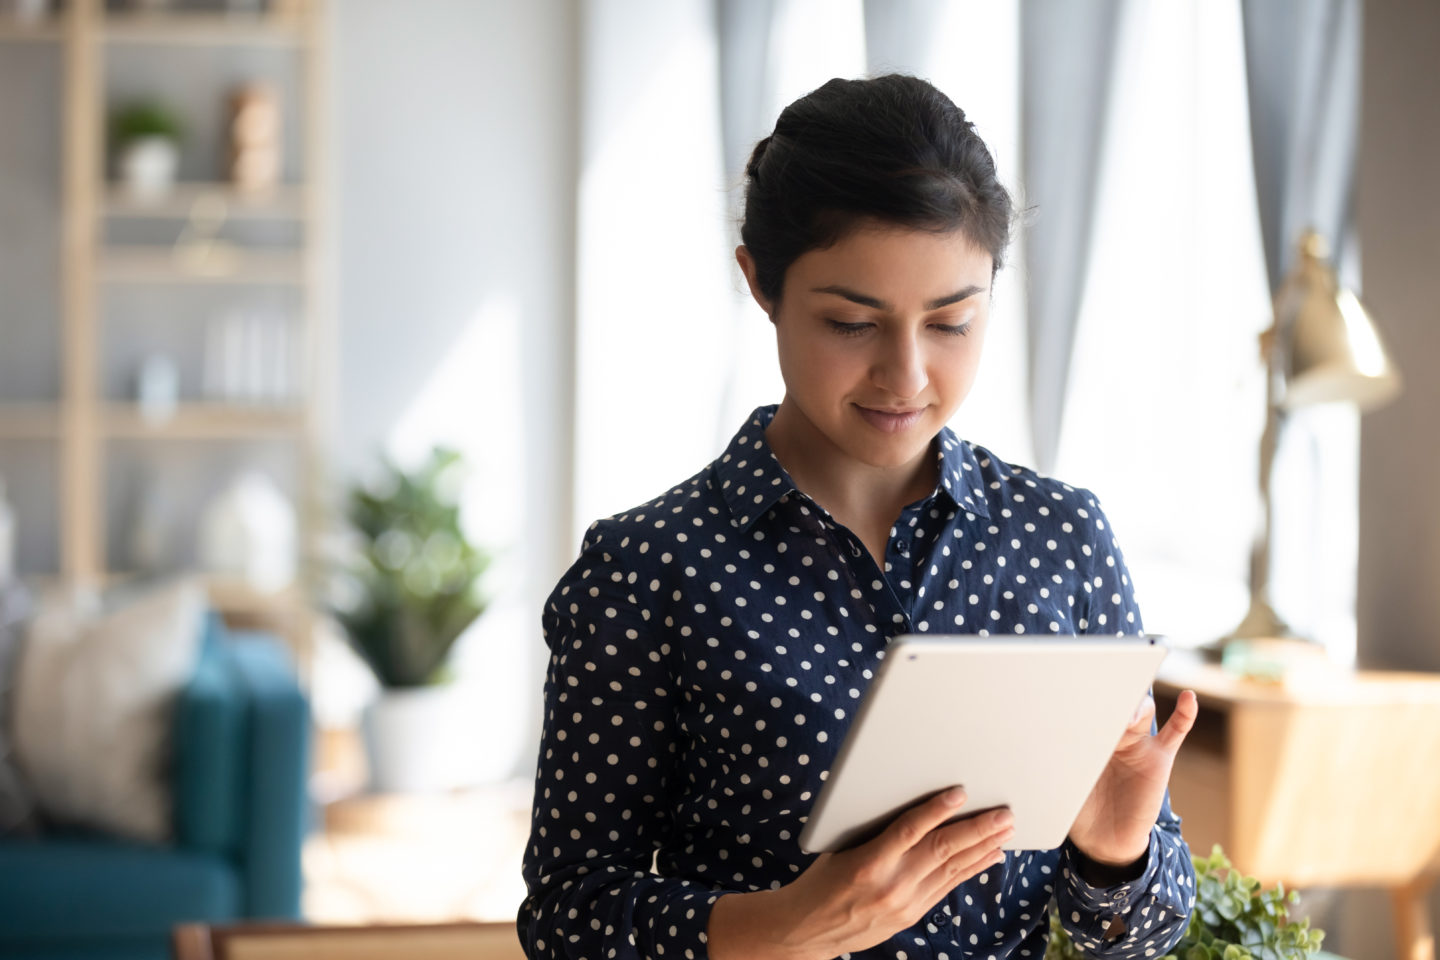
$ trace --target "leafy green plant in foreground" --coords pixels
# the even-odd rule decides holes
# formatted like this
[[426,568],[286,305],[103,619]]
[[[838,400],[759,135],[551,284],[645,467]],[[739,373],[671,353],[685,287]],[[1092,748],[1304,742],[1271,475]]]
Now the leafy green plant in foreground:
[[[1236,871],[1217,843],[1209,857],[1193,856],[1197,883],[1196,903],[1185,935],[1163,960],[1305,960],[1319,951],[1325,933],[1310,928],[1309,918],[1291,921],[1286,905],[1298,902],[1300,895],[1281,886],[1263,891],[1258,880]],[[1051,936],[1044,960],[1083,960],[1087,955],[1074,946],[1052,907],[1050,921]]]

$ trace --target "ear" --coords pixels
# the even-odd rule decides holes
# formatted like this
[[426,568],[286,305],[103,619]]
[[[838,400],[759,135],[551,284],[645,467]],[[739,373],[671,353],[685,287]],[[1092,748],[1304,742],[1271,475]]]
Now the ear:
[[761,291],[758,285],[756,265],[753,258],[745,246],[741,245],[735,249],[736,259],[746,279],[752,297],[773,322],[774,316],[771,302]]

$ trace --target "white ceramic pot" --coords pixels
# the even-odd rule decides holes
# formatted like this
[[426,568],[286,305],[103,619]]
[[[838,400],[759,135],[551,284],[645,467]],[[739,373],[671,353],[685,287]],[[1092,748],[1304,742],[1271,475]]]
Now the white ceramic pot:
[[123,148],[119,160],[120,177],[128,192],[136,198],[152,199],[164,196],[174,185],[179,160],[178,147],[171,138],[160,136],[145,136],[131,141]]
[[414,688],[382,690],[380,696],[365,708],[362,718],[362,729],[370,768],[372,789],[378,792],[424,792],[448,790],[475,783],[476,728],[464,689],[453,683]]

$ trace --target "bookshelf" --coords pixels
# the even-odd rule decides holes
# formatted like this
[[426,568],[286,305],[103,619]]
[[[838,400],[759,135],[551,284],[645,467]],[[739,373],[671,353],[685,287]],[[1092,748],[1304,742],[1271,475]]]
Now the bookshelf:
[[[293,645],[302,678],[308,680],[311,656],[313,567],[326,481],[321,453],[332,413],[334,333],[327,273],[327,209],[325,185],[326,48],[323,0],[273,0],[246,14],[186,7],[137,10],[102,0],[67,0],[49,17],[21,22],[0,12],[0,57],[9,44],[48,45],[56,51],[61,71],[59,314],[59,395],[56,399],[0,401],[0,442],[46,441],[54,447],[58,525],[58,569],[40,574],[40,580],[100,588],[131,577],[133,572],[117,568],[107,491],[116,481],[112,452],[123,442],[127,461],[144,461],[154,444],[183,445],[200,461],[226,445],[276,444],[294,466],[291,495],[298,521],[300,578],[292,588],[265,594],[223,577],[209,577],[211,601],[224,614],[281,630]],[[165,65],[165,58],[213,50],[254,49],[287,59],[286,94],[301,118],[287,117],[287,135],[297,138],[278,185],[262,192],[243,191],[225,181],[222,169],[201,170],[155,199],[136,199],[109,180],[106,150],[108,59],[137,55]],[[165,307],[166,298],[200,290],[220,301],[252,291],[284,291],[283,330],[292,348],[291,395],[238,400],[198,394],[191,384],[168,415],[151,418],[105,383],[111,340],[125,336],[110,328],[118,301],[139,295],[177,341],[193,335],[185,309]],[[201,211],[229,228],[282,223],[294,238],[290,243],[211,237],[183,242],[183,229]],[[184,101],[186,70],[159,72]],[[123,239],[127,233],[156,234],[182,237],[167,243]],[[226,107],[218,98],[212,108],[218,116]]]

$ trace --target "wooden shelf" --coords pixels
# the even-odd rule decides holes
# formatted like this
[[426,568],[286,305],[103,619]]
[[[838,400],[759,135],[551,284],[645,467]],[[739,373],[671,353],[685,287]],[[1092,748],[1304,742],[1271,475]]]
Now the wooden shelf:
[[[56,41],[64,96],[60,118],[62,232],[58,336],[63,394],[53,406],[0,405],[0,437],[49,437],[58,451],[59,574],[72,583],[106,583],[119,574],[108,573],[108,448],[119,446],[149,462],[164,453],[160,440],[229,454],[226,443],[264,442],[284,446],[297,462],[293,493],[300,553],[306,555],[324,520],[317,428],[330,417],[334,323],[327,258],[331,229],[320,191],[327,165],[327,10],[330,0],[257,0],[267,10],[248,14],[173,9],[141,10],[108,0],[54,0],[61,13],[29,25],[0,17],[0,37]],[[119,55],[154,59],[155,96],[185,95],[191,69],[216,88],[204,96],[211,100],[232,82],[189,63],[193,57],[254,50],[247,73],[281,88],[287,126],[300,140],[304,183],[289,183],[258,197],[221,182],[187,182],[155,201],[135,199],[97,175],[105,167],[107,106],[115,89],[106,62]],[[219,302],[247,299],[255,287],[283,288],[299,341],[291,356],[300,395],[273,402],[184,402],[159,423],[146,418],[130,398],[108,399],[106,325],[113,304],[128,292],[169,294],[201,288]],[[135,222],[157,229],[216,222],[222,202],[224,220],[265,226],[300,235],[283,247],[224,243],[124,244],[107,242],[107,231]],[[308,685],[313,649],[313,612],[292,597],[262,596],[232,584],[216,586],[214,600],[225,611],[272,621],[279,602],[287,614],[279,628],[293,646],[303,685]],[[168,347],[175,348],[178,331],[167,331]]]
[[305,604],[298,588],[292,585],[275,591],[262,591],[241,580],[227,577],[211,576],[207,578],[207,588],[211,605],[221,614],[247,616],[267,614],[284,616],[298,613]]
[[22,21],[10,16],[0,16],[0,42],[57,42],[63,37],[63,31],[58,20],[54,17],[47,17],[35,22]]
[[305,41],[304,23],[298,19],[265,14],[234,14],[222,12],[117,12],[106,14],[101,29],[101,36],[105,42],[115,44],[158,45],[223,45],[227,44],[297,46]]
[[0,405],[0,439],[52,439],[58,437],[60,418],[58,405],[53,403],[32,403],[4,402]]
[[210,439],[221,440],[274,437],[278,438],[303,437],[306,426],[306,414],[301,406],[248,405],[212,403],[180,404],[172,417],[155,423],[142,416],[138,407],[131,404],[111,404],[106,411],[102,423],[104,436],[117,439]]
[[[293,584],[274,591],[261,590],[236,577],[210,574],[199,574],[204,583],[210,605],[222,615],[254,617],[259,616],[293,616],[304,611],[304,599],[299,587]],[[102,575],[102,584],[107,589],[142,580],[145,576],[134,571],[110,570]],[[31,579],[37,587],[50,587],[59,585],[62,581],[56,574]]]
[[224,207],[224,216],[228,219],[273,219],[300,220],[306,216],[304,187],[296,184],[287,184],[262,193],[240,190],[228,183],[189,182],[178,184],[166,196],[150,199],[132,197],[123,187],[108,184],[101,213],[105,217],[118,218],[188,219],[195,210],[197,202],[219,201]]
[[299,285],[305,282],[303,253],[293,250],[272,252],[224,248],[207,257],[199,255],[188,256],[171,246],[144,247],[111,247],[102,251],[98,258],[99,277],[102,282],[117,284],[230,284]]

